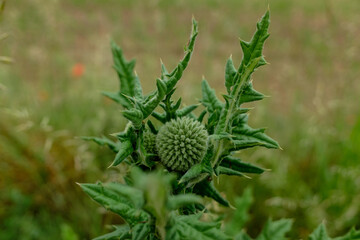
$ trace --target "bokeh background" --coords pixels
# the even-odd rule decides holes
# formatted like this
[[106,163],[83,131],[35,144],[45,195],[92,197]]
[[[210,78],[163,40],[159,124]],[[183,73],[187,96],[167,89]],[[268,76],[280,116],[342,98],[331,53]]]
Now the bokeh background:
[[240,64],[241,54],[238,37],[249,40],[255,30],[255,23],[270,5],[271,13],[271,35],[265,46],[266,59],[271,63],[254,74],[254,85],[256,89],[272,97],[250,106],[255,106],[249,119],[252,127],[268,127],[268,134],[279,141],[283,151],[260,149],[241,152],[242,159],[272,170],[250,180],[229,177],[221,179],[221,189],[232,201],[248,187],[252,188],[255,201],[250,210],[250,220],[246,226],[250,234],[256,234],[270,216],[274,219],[285,217],[294,219],[293,239],[304,237],[324,220],[331,234],[343,233],[353,226],[360,227],[360,43],[360,2],[356,0],[304,0],[300,1],[278,0],[212,0],[192,1],[150,0],[146,1],[124,0],[9,0],[6,5],[0,24],[0,34],[8,33],[10,37],[0,42],[0,55],[12,57],[14,63],[0,65],[0,239],[89,239],[107,231],[105,226],[121,220],[99,207],[80,191],[75,182],[107,181],[121,177],[121,168],[106,169],[114,157],[108,150],[80,140],[78,136],[101,136],[122,130],[125,122],[121,116],[119,106],[104,98],[100,91],[112,91],[118,88],[117,77],[112,68],[112,59],[109,45],[111,38],[122,47],[127,57],[137,59],[136,69],[146,92],[153,90],[160,71],[160,57],[169,68],[174,67],[183,54],[183,47],[187,42],[193,14],[199,23],[199,34],[192,60],[178,87],[177,96],[182,96],[184,104],[196,103],[200,97],[200,82],[203,74],[218,93],[224,93],[224,65],[231,53],[235,63]]

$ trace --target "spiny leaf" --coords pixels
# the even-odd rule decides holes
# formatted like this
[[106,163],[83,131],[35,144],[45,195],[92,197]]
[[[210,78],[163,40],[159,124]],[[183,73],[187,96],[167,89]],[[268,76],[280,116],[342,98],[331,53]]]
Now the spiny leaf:
[[236,104],[241,96],[241,90],[244,85],[249,79],[251,75],[254,71],[257,64],[260,59],[261,58],[257,58],[253,60],[252,60],[245,68],[244,72],[236,82],[232,90],[231,95],[231,96],[225,95],[228,97],[225,97],[226,103],[224,108],[222,108],[221,114],[216,128],[215,131],[216,134],[223,132],[227,132],[229,127],[229,123],[234,111],[236,111],[237,107]]
[[206,125],[206,127],[210,135],[213,134],[214,134],[215,128],[217,126],[219,117],[220,117],[220,112],[218,111],[216,111],[214,112],[210,114],[209,113],[208,121]]
[[239,159],[234,157],[228,156],[221,161],[220,166],[221,166],[238,171],[238,172],[247,173],[253,173],[260,174],[264,172],[264,169],[261,168],[253,165],[252,164],[243,162]]
[[99,145],[103,146],[105,145],[109,147],[112,151],[117,153],[119,150],[119,144],[105,137],[99,138],[101,137],[81,137],[81,139],[88,141],[92,141],[98,144]]
[[[230,94],[231,99],[228,100],[227,103],[221,113],[219,121],[214,133],[218,133],[226,131],[231,117],[236,108],[238,102],[242,95],[242,92],[244,88],[248,83],[252,74],[256,68],[266,63],[262,55],[262,51],[263,47],[265,41],[269,35],[267,31],[269,26],[269,11],[267,11],[261,20],[257,25],[257,30],[254,35],[251,41],[248,43],[244,41],[240,41],[243,52],[243,59],[237,72],[233,77],[233,79],[227,79],[227,89],[230,89],[230,83],[233,83],[233,87]],[[233,70],[229,70],[230,74]],[[227,75],[228,77],[231,75]]]
[[237,72],[236,68],[234,66],[231,55],[230,57],[227,61],[225,69],[225,85],[228,93],[230,94],[231,92],[231,88],[234,84],[234,78]]
[[360,240],[360,231],[356,231],[353,227],[348,233],[343,236],[334,238],[334,240]]
[[164,80],[167,88],[167,90],[166,94],[170,93],[172,89],[176,86],[177,82],[179,81],[182,76],[184,70],[182,64],[180,63],[175,70],[175,72],[168,78]]
[[230,89],[231,82],[233,85],[230,96],[232,98],[222,111],[219,122],[216,128],[215,133],[223,132],[227,128],[230,118],[233,113],[238,102],[242,95],[244,90],[249,82],[251,74],[253,73],[256,68],[266,63],[262,55],[262,51],[263,47],[265,41],[269,35],[267,31],[269,26],[269,11],[267,11],[261,20],[257,25],[257,30],[254,35],[251,41],[248,43],[244,41],[240,41],[243,52],[243,59],[237,72],[231,80],[229,77],[233,72],[231,68],[231,62],[229,62],[229,67],[227,67],[227,71],[231,74],[226,75],[229,79],[227,81],[227,89]]
[[118,183],[112,182],[114,183],[109,183],[105,185],[106,188],[113,191],[122,196],[126,198],[130,201],[131,201],[133,205],[137,208],[141,208],[144,204],[144,201],[143,192],[138,189],[135,188],[130,186]]
[[197,219],[200,217],[196,215],[185,215],[183,216],[177,216],[173,217],[173,223],[171,227],[168,231],[166,238],[166,240],[181,239],[186,239],[207,240],[230,240],[231,238],[225,235],[220,229],[220,224],[217,222],[203,222]]
[[241,108],[240,107],[236,108],[233,112],[233,118],[232,116],[231,120],[237,119],[239,115],[246,113],[247,113],[252,109],[250,108]]
[[[182,100],[180,97],[177,102],[175,104],[171,104],[172,109],[176,110],[177,112],[181,104]],[[196,105],[191,105],[194,106]]]
[[217,171],[215,171],[219,173],[220,176],[220,174],[227,175],[231,175],[244,177],[245,175],[242,173],[236,170],[229,168],[221,166],[219,166],[218,168],[217,166]]
[[[262,231],[256,239],[257,240],[286,240],[285,235],[291,228],[292,224],[292,220],[288,219],[281,219],[277,221],[268,220],[268,221]],[[322,223],[315,229],[308,239],[311,240],[360,240],[360,231],[356,231],[354,228],[344,235],[339,237],[334,238],[330,238],[327,233],[324,223]],[[235,240],[252,240],[246,233],[242,232],[235,236]]]
[[248,236],[245,232],[241,232],[235,236],[234,240],[252,240],[250,236]]
[[183,175],[179,181],[179,183],[182,183],[187,182],[196,178],[202,179],[204,178],[200,178],[204,175],[208,175],[212,173],[212,169],[211,166],[203,164],[204,163],[200,163],[193,166]]
[[183,108],[176,111],[176,115],[179,117],[187,116],[190,113],[194,110],[199,106],[198,104],[194,104],[194,105],[187,106]]
[[232,130],[232,138],[231,143],[234,145],[231,150],[240,150],[246,148],[257,146],[262,146],[268,148],[273,148],[277,149],[280,148],[279,144],[274,140],[268,136],[264,133],[265,129],[253,129],[247,125],[248,119],[248,114],[243,114],[238,116],[238,118],[233,122],[233,126],[236,126]]
[[252,189],[248,187],[244,191],[241,197],[236,198],[235,201],[235,207],[236,209],[231,217],[230,221],[225,225],[227,233],[234,235],[238,232],[241,232],[245,224],[249,219],[250,217],[248,212],[250,207],[253,202],[253,198]]
[[132,240],[145,240],[146,238],[149,234],[151,230],[150,225],[149,223],[142,223],[134,226],[132,230]]
[[218,134],[214,134],[210,136],[210,139],[217,140],[221,140],[226,139],[231,140],[233,136],[230,134],[226,132],[222,132]]
[[203,181],[199,183],[194,186],[194,192],[202,196],[206,196],[213,199],[219,203],[227,207],[229,207],[231,206],[229,202],[224,198],[221,195],[215,187],[214,188],[213,182],[210,182],[206,180]]
[[131,121],[136,129],[140,129],[142,125],[143,115],[141,111],[135,108],[133,108],[131,109],[122,111],[124,117]]
[[104,92],[102,92],[103,95],[120,104],[125,108],[128,108],[126,109],[133,107],[133,106],[130,100],[126,97],[120,93]]
[[288,219],[283,219],[275,221],[269,220],[268,221],[260,234],[256,239],[257,240],[285,240],[285,234],[290,231],[292,224],[292,220]]
[[238,105],[242,104],[243,103],[255,101],[262,100],[265,96],[261,93],[253,89],[252,83],[251,82],[247,82],[249,83],[245,84],[241,93],[241,95],[238,101]]
[[166,86],[163,80],[159,79],[158,78],[156,83],[157,87],[157,90],[155,95],[151,98],[147,100],[144,104],[143,108],[141,109],[143,114],[143,117],[144,119],[148,117],[152,113],[162,100],[164,97],[165,96],[167,87]]
[[128,239],[131,237],[130,230],[129,226],[125,225],[121,225],[123,226],[112,226],[116,229],[114,231],[98,237],[97,237],[92,240],[123,240]]
[[107,209],[119,215],[131,226],[136,224],[139,222],[148,221],[148,215],[144,212],[142,210],[136,209],[132,206],[131,206],[129,201],[128,201],[122,197],[116,192],[106,187],[101,184],[80,184],[81,188],[94,200],[103,206]]
[[167,204],[169,209],[174,210],[176,210],[187,205],[194,204],[200,204],[202,203],[202,199],[198,196],[194,194],[182,194],[178,195],[175,195],[171,196],[168,198],[168,202]]
[[153,91],[143,97],[143,101],[141,102],[145,102],[144,103],[149,101],[149,100],[153,98],[158,94],[157,91]]
[[160,58],[161,68],[161,79],[165,79],[166,75],[169,75],[168,70],[167,70],[165,65],[164,64]]
[[205,109],[204,112],[203,110],[197,119],[199,122],[202,122],[207,112]]
[[319,225],[309,237],[309,240],[330,240],[330,238],[327,234],[327,232],[324,224],[323,223]]
[[245,134],[245,131],[244,131],[236,133],[236,137],[232,139],[231,143],[233,144],[233,147],[228,148],[232,151],[236,151],[257,146],[260,146],[268,148],[272,148],[276,149],[280,148],[276,141],[275,141],[269,137],[265,134],[264,134],[262,129],[259,130],[247,131]]
[[214,112],[216,110],[220,110],[222,109],[224,104],[216,97],[215,90],[211,88],[205,78],[202,81],[202,104],[207,108],[210,113]]
[[132,143],[130,139],[128,139],[126,140],[121,142],[118,153],[117,153],[113,162],[111,165],[112,166],[116,166],[122,162],[133,153],[134,150],[133,147]]
[[140,82],[137,76],[135,75],[134,70],[135,64],[135,60],[127,61],[124,56],[122,51],[112,40],[111,45],[113,55],[114,65],[115,70],[116,70],[120,80],[120,93],[133,97],[140,99],[142,98],[142,90]]
[[162,238],[165,236],[165,228],[167,224],[168,220],[168,209],[166,208],[167,200],[170,194],[171,186],[170,184],[174,181],[175,176],[171,174],[166,174],[162,171],[153,172],[146,174],[139,169],[134,167],[131,172],[131,175],[134,182],[134,186],[144,192],[145,206],[142,208],[152,216],[152,220],[155,220],[156,229]]
[[190,60],[194,47],[196,38],[198,34],[198,27],[197,23],[195,19],[193,19],[192,22],[192,29],[189,41],[187,46],[185,50],[185,55],[178,65],[177,66],[170,74],[162,74],[164,78],[167,88],[167,94],[174,88],[176,84],[180,79],[184,70],[185,70]]
[[151,121],[152,120],[148,120],[147,123],[148,126],[152,133],[156,135],[158,132],[158,131],[155,127]]
[[182,177],[179,181],[179,183],[188,182],[188,186],[191,186],[203,180],[208,176],[212,176],[213,170],[210,163],[211,158],[213,154],[213,149],[214,149],[213,145],[209,145],[207,149],[206,153],[202,160],[200,164],[196,164],[189,169]]
[[165,123],[166,121],[166,115],[165,113],[161,114],[157,112],[153,111],[151,115],[156,119],[160,121],[161,123]]
[[270,23],[270,15],[269,11],[267,11],[260,21],[257,24],[257,29],[250,42],[246,42],[242,40],[240,40],[240,44],[243,51],[243,59],[240,66],[238,71],[239,73],[243,73],[244,67],[250,63],[253,59],[258,58],[260,57],[261,59],[258,63],[256,67],[266,64],[266,62],[262,55],[262,52],[265,41],[269,36],[268,30]]
[[235,82],[234,85],[233,89],[230,95],[231,98],[236,102],[238,102],[241,97],[243,93],[244,88],[247,86],[250,80],[251,76],[255,70],[258,65],[258,64],[261,59],[262,58],[256,58],[254,59],[253,59],[244,67],[244,71],[243,72]]

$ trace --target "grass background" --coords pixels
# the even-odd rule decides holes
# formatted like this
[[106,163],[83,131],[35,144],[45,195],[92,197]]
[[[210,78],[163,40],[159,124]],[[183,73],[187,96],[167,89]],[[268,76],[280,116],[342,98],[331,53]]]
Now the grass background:
[[181,57],[190,31],[192,14],[199,21],[199,33],[192,61],[178,86],[177,96],[182,96],[184,104],[193,104],[200,96],[200,82],[203,74],[219,94],[226,92],[223,85],[225,60],[232,54],[235,64],[240,64],[241,54],[238,37],[249,40],[255,29],[255,23],[270,5],[271,12],[271,35],[265,46],[265,57],[271,64],[254,73],[254,85],[256,89],[272,97],[250,106],[257,106],[251,113],[250,124],[254,127],[268,127],[268,134],[279,141],[284,151],[273,151],[264,149],[248,150],[240,153],[244,161],[254,162],[271,170],[260,176],[253,176],[252,180],[233,178],[220,178],[221,190],[232,200],[248,186],[252,186],[255,202],[251,208],[251,218],[247,226],[249,233],[256,234],[269,216],[275,219],[283,217],[295,219],[291,239],[304,237],[321,222],[325,221],[331,234],[341,233],[353,226],[360,227],[360,109],[359,105],[360,47],[360,3],[356,0],[307,0],[299,1],[277,0],[268,1],[260,0],[247,1],[231,0],[183,1],[155,0],[144,1],[116,0],[13,0],[7,2],[0,26],[0,33],[10,33],[10,38],[0,42],[0,55],[11,56],[15,62],[11,65],[0,65],[0,239],[88,239],[106,231],[104,226],[121,220],[99,208],[80,191],[75,182],[116,179],[120,177],[122,168],[106,170],[113,157],[107,150],[79,140],[76,136],[93,135],[98,136],[120,131],[125,125],[117,106],[100,95],[101,91],[111,91],[119,87],[113,68],[109,43],[111,38],[122,47],[127,57],[137,59],[136,70],[146,92],[153,90],[160,71],[160,58],[171,69]]

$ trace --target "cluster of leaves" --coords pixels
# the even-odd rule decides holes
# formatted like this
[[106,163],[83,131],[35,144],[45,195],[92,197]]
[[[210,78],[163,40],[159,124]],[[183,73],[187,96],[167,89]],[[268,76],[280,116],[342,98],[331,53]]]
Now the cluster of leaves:
[[[256,238],[250,237],[244,230],[245,224],[250,218],[248,214],[249,209],[253,201],[252,192],[250,188],[246,188],[242,196],[237,198],[235,202],[236,211],[234,211],[230,221],[226,225],[225,229],[227,233],[233,235],[235,240],[254,240],[283,240],[287,239],[286,234],[291,230],[293,221],[292,219],[282,219],[274,221],[270,219],[267,222],[264,227]],[[342,236],[332,238],[328,236],[325,225],[326,224],[322,223],[306,238],[309,240],[355,240],[360,239],[360,231],[358,230],[352,229],[347,233]]]
[[[215,189],[212,179],[221,174],[243,176],[247,173],[262,173],[264,169],[245,162],[233,156],[234,152],[251,147],[262,146],[269,148],[279,148],[279,144],[264,133],[264,129],[254,129],[249,126],[247,113],[250,109],[240,107],[244,103],[263,99],[264,95],[253,89],[251,81],[251,76],[255,69],[266,64],[262,54],[263,45],[268,36],[269,18],[267,11],[258,24],[256,32],[250,42],[240,41],[243,52],[243,59],[237,70],[230,56],[225,66],[225,85],[228,93],[223,95],[225,102],[220,101],[205,79],[202,82],[202,96],[201,103],[205,108],[198,117],[193,112],[200,104],[195,104],[181,108],[181,98],[174,102],[172,98],[175,88],[190,60],[198,32],[197,22],[193,19],[190,39],[185,50],[185,56],[170,73],[161,62],[161,76],[156,81],[156,90],[144,96],[138,76],[134,73],[135,60],[127,61],[124,56],[122,51],[115,43],[111,44],[114,61],[114,67],[120,80],[120,91],[113,93],[107,91],[103,94],[118,103],[124,108],[122,115],[130,121],[123,132],[112,134],[119,141],[114,141],[108,138],[87,137],[83,139],[94,141],[101,145],[106,145],[116,154],[111,166],[116,166],[123,162],[129,165],[129,169],[138,168],[146,172],[151,172],[162,166],[156,153],[146,151],[144,144],[144,132],[151,131],[155,136],[159,130],[156,126],[165,124],[173,119],[185,117],[191,118],[203,124],[208,133],[206,153],[200,163],[193,165],[187,172],[175,172],[175,183],[169,191],[164,185],[165,181],[155,180],[151,181],[151,174],[145,177],[135,172],[124,177],[126,184],[115,183],[107,184],[81,184],[85,192],[96,201],[112,211],[118,214],[127,222],[128,226],[118,228],[112,233],[98,239],[106,239],[115,236],[121,239],[163,239],[167,238],[182,239],[193,239],[195,235],[184,236],[185,233],[192,234],[199,233],[198,239],[229,239],[222,232],[216,230],[219,226],[218,222],[205,223],[199,220],[200,213],[206,211],[205,206],[199,202],[195,196],[206,196],[229,208],[230,203]],[[157,125],[153,123],[150,116],[159,121]],[[163,113],[156,111],[158,106],[162,108]],[[178,201],[177,205],[171,202]]]
[[[250,188],[245,189],[243,196],[239,197],[235,200],[235,204],[236,210],[232,213],[231,220],[227,222],[223,229],[221,229],[221,218],[215,218],[210,216],[203,211],[196,214],[178,214],[183,213],[184,207],[192,205],[201,205],[203,200],[198,196],[192,193],[188,193],[173,195],[172,192],[177,183],[175,174],[168,173],[160,169],[152,172],[146,173],[135,166],[130,172],[124,183],[113,182],[109,183],[85,184],[80,184],[81,188],[92,198],[107,209],[127,219],[127,224],[123,225],[116,225],[112,226],[114,231],[98,237],[93,240],[143,239],[212,239],[227,240],[231,239],[238,240],[283,240],[287,239],[286,234],[291,230],[293,219],[282,219],[274,221],[269,219],[259,234],[254,238],[250,237],[244,229],[247,222],[250,218],[248,212],[253,201],[252,192]],[[332,238],[328,236],[324,223],[322,223],[309,235],[308,240],[356,240],[360,239],[360,231],[352,229],[347,233],[342,236]],[[207,222],[201,219],[205,214],[207,218]]]
[[[264,169],[245,162],[233,155],[240,150],[258,146],[275,149],[280,148],[277,142],[265,134],[263,129],[253,129],[248,124],[248,108],[243,108],[242,104],[263,99],[265,96],[253,88],[251,76],[257,68],[266,64],[262,52],[265,41],[268,37],[269,13],[267,11],[257,25],[256,31],[250,42],[239,40],[243,53],[243,58],[238,68],[235,68],[231,57],[227,60],[225,68],[225,85],[227,93],[223,95],[224,101],[218,99],[215,92],[204,78],[202,82],[202,95],[201,104],[205,109],[197,116],[193,112],[200,104],[191,105],[181,108],[181,98],[176,101],[172,100],[175,88],[190,60],[198,32],[197,22],[193,19],[191,36],[185,50],[185,56],[170,73],[161,62],[161,75],[156,81],[156,90],[144,96],[139,79],[134,70],[136,60],[126,61],[122,51],[115,43],[111,44],[114,61],[114,67],[120,80],[120,90],[114,93],[105,91],[104,95],[119,103],[124,109],[121,114],[130,121],[123,132],[112,134],[118,141],[109,138],[87,137],[83,138],[108,147],[116,154],[111,166],[116,166],[125,162],[130,170],[124,177],[124,183],[92,184],[80,184],[84,191],[93,199],[109,210],[121,216],[128,224],[121,226],[116,226],[114,231],[96,239],[224,239],[230,239],[232,235],[237,239],[252,239],[236,227],[232,227],[233,231],[228,231],[228,236],[220,229],[221,223],[217,220],[204,221],[199,218],[208,211],[199,196],[206,196],[229,208],[231,204],[214,188],[213,179],[221,174],[243,176],[248,173],[261,174]],[[208,135],[206,152],[201,161],[183,172],[164,168],[156,152],[146,150],[144,139],[145,132],[149,131],[156,136],[160,128],[172,120],[184,117],[193,119],[204,125]],[[270,221],[257,239],[282,239],[292,224],[287,219],[275,222]],[[325,239],[317,237],[319,230],[315,231],[313,239]],[[158,107],[162,108],[163,112],[158,112]],[[158,122],[154,124],[155,118]]]
[[[157,156],[152,153],[147,153],[143,141],[143,134],[148,128],[154,134],[158,134],[158,130],[149,117],[153,117],[158,120],[161,125],[173,119],[186,116],[197,120],[205,125],[209,135],[207,152],[201,162],[193,166],[185,173],[179,173],[178,177],[180,190],[187,190],[195,192],[201,195],[210,197],[226,206],[231,206],[217,191],[210,180],[215,176],[222,174],[243,176],[247,173],[262,173],[264,169],[244,162],[233,156],[234,152],[251,147],[260,146],[271,148],[279,148],[278,143],[266,135],[263,129],[254,129],[249,126],[247,113],[250,109],[240,107],[244,103],[263,99],[264,95],[253,89],[251,81],[251,75],[255,69],[267,63],[262,56],[263,45],[268,36],[269,18],[269,12],[266,13],[257,25],[257,30],[250,42],[240,41],[244,54],[243,59],[238,69],[235,68],[231,57],[227,61],[225,69],[225,85],[228,93],[223,95],[225,102],[220,101],[205,79],[202,82],[202,98],[201,103],[205,108],[198,117],[193,112],[200,104],[195,104],[181,108],[181,98],[174,102],[171,98],[175,90],[176,83],[180,80],[184,70],[187,66],[194,48],[195,40],[198,33],[197,21],[193,20],[192,30],[188,44],[185,50],[185,56],[176,67],[169,73],[163,63],[161,63],[161,77],[156,80],[157,89],[147,95],[143,95],[139,79],[134,71],[135,61],[126,61],[122,51],[116,44],[112,42],[112,50],[114,58],[114,67],[120,79],[120,89],[117,93],[104,92],[105,95],[120,104],[126,109],[121,112],[130,121],[124,131],[112,135],[118,139],[117,143],[109,138],[85,137],[84,139],[94,141],[99,144],[108,146],[117,154],[111,166],[116,166],[123,162],[140,167],[145,170],[152,170],[157,163]],[[165,111],[161,113],[154,110],[159,106]]]
[[146,173],[137,168],[132,168],[131,172],[126,180],[126,184],[116,183],[81,184],[82,189],[92,198],[109,210],[120,215],[127,221],[127,225],[119,226],[114,226],[115,230],[112,232],[96,238],[96,240],[113,239],[216,239],[229,239],[220,229],[220,222],[215,221],[211,222],[199,221],[202,213],[187,215],[177,214],[183,207],[191,205],[201,205],[202,198],[192,193],[186,193],[175,195],[172,194],[172,186],[177,185],[176,176],[160,170],[154,172]]

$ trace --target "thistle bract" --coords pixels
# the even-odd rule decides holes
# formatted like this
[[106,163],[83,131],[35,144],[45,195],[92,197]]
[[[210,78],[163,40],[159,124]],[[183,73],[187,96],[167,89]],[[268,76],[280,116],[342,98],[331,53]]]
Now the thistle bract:
[[151,154],[155,154],[157,152],[156,149],[156,135],[149,131],[145,131],[143,137],[143,142],[146,152]]
[[196,120],[188,117],[184,117],[171,120],[161,127],[156,139],[156,145],[161,162],[168,168],[174,171],[178,171],[183,172],[188,170],[192,166],[198,163],[200,163],[206,151],[208,135],[204,126]]

